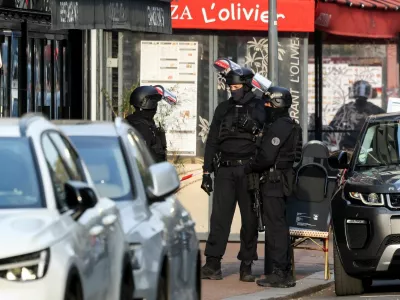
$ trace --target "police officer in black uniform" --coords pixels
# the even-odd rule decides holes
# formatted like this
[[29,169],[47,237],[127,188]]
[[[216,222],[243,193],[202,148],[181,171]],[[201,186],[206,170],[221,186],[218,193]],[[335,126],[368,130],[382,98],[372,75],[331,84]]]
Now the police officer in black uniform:
[[301,127],[289,116],[289,109],[292,103],[292,97],[290,91],[281,87],[269,87],[266,97],[265,109],[269,125],[265,129],[263,139],[259,150],[254,160],[250,161],[245,167],[245,173],[261,173],[261,188],[264,212],[266,232],[266,245],[268,253],[272,263],[272,274],[267,275],[265,279],[258,280],[257,284],[261,286],[272,287],[291,287],[295,285],[291,272],[291,256],[289,228],[286,219],[286,203],[285,198],[290,195],[292,191],[294,178],[293,165],[296,160],[298,161],[301,156],[302,143],[301,132]]
[[156,126],[154,121],[154,117],[157,111],[158,103],[162,98],[162,97],[154,86],[140,86],[133,91],[130,97],[130,104],[134,106],[135,112],[125,118],[131,125],[137,129],[144,139],[150,150],[156,162],[162,162],[167,160],[166,153],[167,155],[167,148],[165,131],[161,128]]
[[[204,173],[201,188],[209,194],[213,191],[213,182],[210,174],[214,172],[215,180],[212,211],[210,223],[210,233],[205,247],[206,263],[202,268],[202,279],[222,279],[221,266],[221,260],[225,252],[232,222],[237,202],[238,202],[241,214],[242,224],[240,235],[241,245],[238,257],[241,261],[240,272],[240,280],[247,282],[255,282],[251,269],[252,261],[258,259],[256,250],[258,236],[256,216],[252,209],[252,197],[247,188],[247,181],[244,171],[245,164],[254,156],[256,149],[256,136],[265,121],[265,114],[262,100],[256,97],[252,90],[251,82],[254,74],[250,69],[242,68],[238,71],[231,70],[225,77],[232,95],[230,99],[219,104],[216,109],[210,128],[206,144],[203,169]],[[216,165],[213,161],[218,154],[220,159]]]

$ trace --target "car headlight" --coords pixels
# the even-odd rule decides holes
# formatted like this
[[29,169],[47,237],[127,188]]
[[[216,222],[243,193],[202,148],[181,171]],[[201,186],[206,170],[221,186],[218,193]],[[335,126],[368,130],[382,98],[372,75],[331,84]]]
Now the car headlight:
[[132,243],[129,245],[131,260],[132,268],[136,270],[141,268],[142,254],[143,256],[142,249],[142,245],[139,243]]
[[41,251],[37,252],[14,257],[3,259],[0,260],[0,278],[2,278],[11,281],[20,281],[24,282],[29,281],[36,280],[44,277],[47,271],[49,261],[50,253],[48,249]]
[[384,196],[383,194],[371,193],[367,194],[365,193],[353,192],[349,192],[349,195],[352,199],[361,200],[364,204],[372,206],[380,206],[384,205]]

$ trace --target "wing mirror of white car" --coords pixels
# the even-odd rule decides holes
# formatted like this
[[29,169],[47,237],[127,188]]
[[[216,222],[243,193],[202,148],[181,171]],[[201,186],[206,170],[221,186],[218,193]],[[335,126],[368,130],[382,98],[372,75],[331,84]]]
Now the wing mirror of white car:
[[95,207],[98,201],[96,194],[93,189],[83,182],[75,181],[68,181],[64,187],[65,191],[66,201],[68,208],[74,211],[74,218],[77,219],[87,210],[91,208]]
[[150,176],[151,178],[152,186],[148,187],[147,190],[148,196],[151,201],[154,202],[164,201],[166,196],[167,197],[175,193],[179,189],[180,185],[180,181],[176,170],[174,166],[167,162],[163,162],[152,165],[149,169]]

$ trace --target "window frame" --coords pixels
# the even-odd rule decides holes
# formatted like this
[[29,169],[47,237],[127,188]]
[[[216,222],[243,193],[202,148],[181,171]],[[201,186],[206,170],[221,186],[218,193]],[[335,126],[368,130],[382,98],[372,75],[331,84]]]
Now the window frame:
[[54,130],[45,130],[40,136],[40,142],[41,148],[44,158],[46,162],[46,168],[50,177],[51,177],[53,193],[56,202],[56,206],[60,213],[63,214],[69,211],[71,209],[67,206],[62,205],[61,200],[60,202],[59,196],[56,190],[52,176],[51,170],[49,168],[48,163],[47,156],[45,152],[45,148],[43,144],[43,140],[46,135],[48,139],[55,149],[57,153],[60,157],[61,158],[61,162],[66,171],[69,178],[69,180],[67,181],[73,180],[69,168],[64,160],[64,158],[60,151],[51,138],[49,134],[49,133],[54,132],[58,133],[58,131]]

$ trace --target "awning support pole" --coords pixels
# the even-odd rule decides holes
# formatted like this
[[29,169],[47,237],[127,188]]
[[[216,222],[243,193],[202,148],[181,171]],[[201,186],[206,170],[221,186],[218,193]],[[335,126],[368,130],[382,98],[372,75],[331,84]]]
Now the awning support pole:
[[[274,85],[278,85],[278,41],[277,18],[277,9],[276,0],[269,0],[268,3],[269,8],[268,15],[268,74],[268,78],[272,83]],[[269,253],[267,252],[266,241],[265,237],[264,266],[264,274],[266,275],[272,273],[272,264],[270,260]]]
[[268,3],[269,7],[268,16],[268,57],[268,76],[271,81],[273,85],[278,85],[278,41],[277,18],[277,9],[276,0],[269,0]]

